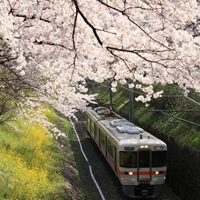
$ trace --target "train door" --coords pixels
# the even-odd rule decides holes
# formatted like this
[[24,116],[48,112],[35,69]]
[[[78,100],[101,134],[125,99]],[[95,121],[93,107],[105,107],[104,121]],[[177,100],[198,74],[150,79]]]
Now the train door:
[[139,183],[149,183],[151,179],[151,170],[152,166],[151,165],[151,151],[149,150],[140,150],[138,151],[137,162],[137,178]]
[[99,141],[99,147],[101,151],[104,155],[106,158],[106,137],[102,131],[100,129],[99,136],[100,136]]
[[107,158],[107,159],[110,165],[114,171],[116,171],[115,168],[116,163],[115,165],[116,160],[115,157],[115,153],[116,149],[115,151],[115,146],[111,143],[109,139],[107,139],[107,156],[106,154]]
[[117,172],[117,150],[115,146],[114,147],[114,158],[115,168],[115,172]]

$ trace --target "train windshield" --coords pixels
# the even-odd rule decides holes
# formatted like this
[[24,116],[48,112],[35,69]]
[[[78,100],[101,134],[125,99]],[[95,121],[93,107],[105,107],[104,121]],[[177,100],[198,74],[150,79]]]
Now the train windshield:
[[[141,151],[137,152],[121,151],[120,154],[120,167],[129,168],[135,168],[140,167],[138,168],[156,167],[162,167],[166,166],[166,151]],[[137,156],[139,156],[138,158],[137,160]]]
[[120,154],[120,166],[126,168],[136,168],[137,166],[137,152],[133,152],[121,151]]
[[152,167],[161,167],[166,166],[166,151],[153,151],[152,154]]

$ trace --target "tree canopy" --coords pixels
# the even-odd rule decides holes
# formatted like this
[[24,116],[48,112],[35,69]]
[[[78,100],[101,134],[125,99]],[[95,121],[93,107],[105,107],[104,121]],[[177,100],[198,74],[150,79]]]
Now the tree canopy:
[[129,80],[133,80],[129,87],[137,87],[146,92],[146,96],[137,99],[144,102],[149,100],[153,97],[159,96],[162,92],[154,94],[152,84],[159,83],[164,85],[176,83],[187,93],[189,88],[193,88],[196,92],[200,92],[200,4],[199,0],[86,0],[0,0],[0,39],[9,46],[9,52],[5,49],[0,51],[0,63],[1,69],[6,69],[17,75],[17,77],[36,91],[40,100],[49,103],[66,115],[70,115],[77,109],[86,107],[87,102],[94,100],[94,95],[87,95],[86,79],[102,82],[111,77],[114,81],[112,88],[116,88],[117,82],[124,84]]

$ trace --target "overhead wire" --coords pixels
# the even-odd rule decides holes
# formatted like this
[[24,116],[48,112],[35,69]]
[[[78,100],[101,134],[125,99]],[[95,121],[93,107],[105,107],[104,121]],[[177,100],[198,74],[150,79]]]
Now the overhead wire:
[[[161,96],[166,97],[184,97],[196,104],[199,105],[200,105],[200,103],[189,97],[183,94],[170,95],[166,95],[164,94]],[[143,95],[146,93],[139,92],[135,90],[131,89],[121,85],[120,83],[120,87],[128,91],[129,91],[139,94]],[[179,121],[185,122],[198,126],[200,126],[200,124],[199,124],[183,119],[184,118],[174,117],[172,118],[176,118],[176,120],[181,120]],[[172,115],[165,113],[164,110],[160,110],[156,109],[158,110],[153,110],[149,112],[161,112],[161,113],[172,117],[173,116]],[[199,112],[199,110],[179,110],[179,112]],[[111,87],[106,85],[105,85],[101,83],[98,84],[104,87],[109,88]],[[173,112],[171,111],[165,111],[168,112]]]

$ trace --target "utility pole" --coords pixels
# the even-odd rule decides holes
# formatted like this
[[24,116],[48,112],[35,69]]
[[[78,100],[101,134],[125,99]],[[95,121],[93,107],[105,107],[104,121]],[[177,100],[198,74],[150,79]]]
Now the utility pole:
[[113,102],[112,99],[112,83],[113,79],[111,79],[110,84],[110,89],[109,87],[110,93],[110,108],[112,109]]
[[129,91],[129,121],[132,122],[133,122],[133,91],[132,87]]

